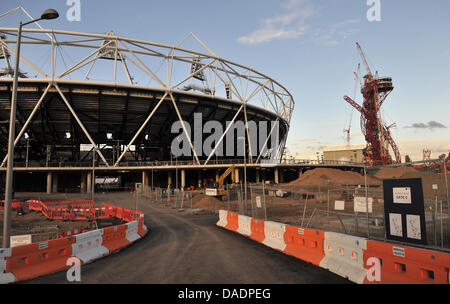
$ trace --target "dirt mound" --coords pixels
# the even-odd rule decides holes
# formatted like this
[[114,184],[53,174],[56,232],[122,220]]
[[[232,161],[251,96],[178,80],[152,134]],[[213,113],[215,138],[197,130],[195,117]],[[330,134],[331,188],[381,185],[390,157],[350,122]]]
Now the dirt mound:
[[204,194],[198,194],[192,198],[192,205],[195,207],[200,208],[206,210],[212,210],[210,211],[218,210],[220,206],[221,207],[225,206],[226,204],[217,198],[215,197],[207,196]]
[[406,166],[399,166],[401,167],[391,168],[383,168],[376,173],[375,176],[376,178],[381,179],[398,178],[402,178],[407,174],[418,174],[422,173],[418,170],[412,167]]
[[[409,172],[403,175],[402,174],[402,178],[408,179],[409,178],[422,178],[422,183],[423,193],[426,198],[437,196],[441,198],[444,198],[446,194],[445,182],[444,175],[435,173],[423,172],[419,170],[415,170],[418,172]],[[450,187],[450,176],[449,174],[448,183],[448,187]],[[438,189],[433,189],[433,185],[437,185]]]
[[[365,181],[364,180],[364,176],[356,172],[350,171],[345,171],[337,169],[327,168],[316,168],[312,170],[309,170],[304,173],[297,179],[289,183],[290,185],[299,186],[303,185],[308,186],[329,185],[363,185]],[[372,185],[373,184],[380,184],[379,180],[371,176],[367,176],[367,183]]]
[[[435,196],[441,197],[446,195],[444,174],[432,173],[411,167],[405,166],[393,168],[383,168],[374,175],[381,180],[384,179],[403,179],[418,178],[422,179],[422,183],[423,191],[424,196],[429,198]],[[433,185],[437,185],[438,189],[433,189]],[[450,185],[450,178],[449,180],[449,187]]]

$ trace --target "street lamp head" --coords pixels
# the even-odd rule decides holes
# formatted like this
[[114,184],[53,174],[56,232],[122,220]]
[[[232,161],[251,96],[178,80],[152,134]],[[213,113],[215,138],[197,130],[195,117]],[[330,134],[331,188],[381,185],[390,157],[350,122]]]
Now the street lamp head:
[[55,19],[59,17],[59,15],[57,11],[53,9],[48,9],[44,11],[41,16],[41,19],[47,19],[45,20]]

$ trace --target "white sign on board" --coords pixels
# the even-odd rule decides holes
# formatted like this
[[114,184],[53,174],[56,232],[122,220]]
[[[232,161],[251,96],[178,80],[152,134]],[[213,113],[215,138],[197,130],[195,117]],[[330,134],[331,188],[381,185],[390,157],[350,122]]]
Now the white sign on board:
[[11,236],[10,238],[10,242],[11,248],[14,247],[29,244],[33,243],[32,242],[32,238],[31,234],[27,235],[21,235]]
[[373,198],[367,198],[367,204],[366,202],[366,197],[354,197],[354,212],[362,212],[366,213],[367,211],[367,206],[368,204],[368,213],[372,213],[372,210]]
[[260,196],[256,196],[256,204],[258,208],[261,208],[261,197]]
[[411,204],[411,188],[409,187],[401,187],[399,188],[393,188],[393,203],[407,204]]
[[336,200],[335,203],[335,210],[344,210],[345,208],[345,201],[340,201]]
[[406,215],[407,229],[407,237],[420,240],[421,238],[420,218],[420,216],[418,215],[414,215],[408,214]]
[[437,184],[433,184],[432,187],[433,190],[437,190],[438,189],[438,185]]
[[401,214],[391,213],[389,215],[390,230],[390,234],[394,236],[402,237],[403,236],[402,223],[402,219]]

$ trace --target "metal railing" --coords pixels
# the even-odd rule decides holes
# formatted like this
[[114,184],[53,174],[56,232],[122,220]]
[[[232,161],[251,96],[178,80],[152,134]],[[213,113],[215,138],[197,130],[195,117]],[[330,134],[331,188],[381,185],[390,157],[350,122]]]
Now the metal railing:
[[[322,160],[298,159],[283,159],[278,162],[274,162],[266,163],[262,161],[257,164],[262,166],[271,164],[275,166],[280,165],[305,165],[328,166],[353,166],[362,167],[362,164],[348,161]],[[155,160],[153,161],[123,161],[117,164],[117,168],[130,167],[169,167],[192,166],[203,166],[203,164],[199,165],[195,160],[169,160],[161,161]],[[76,162],[59,161],[43,162],[32,161],[26,162],[21,162],[15,161],[14,166],[18,168],[67,168],[71,167],[76,168],[92,168],[92,161]],[[245,162],[243,158],[238,159],[232,159],[210,160],[206,166],[223,165],[229,165],[233,164],[242,165],[246,164],[249,165],[256,165],[256,163],[252,163],[249,161]],[[96,162],[95,167],[98,168],[107,167],[103,162]]]

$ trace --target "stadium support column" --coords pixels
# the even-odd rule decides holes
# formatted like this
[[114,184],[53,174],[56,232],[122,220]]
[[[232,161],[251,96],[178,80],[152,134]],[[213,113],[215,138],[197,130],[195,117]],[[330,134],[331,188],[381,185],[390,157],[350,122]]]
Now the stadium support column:
[[198,172],[198,188],[201,188],[202,186],[202,172],[200,169]]
[[87,194],[91,194],[92,192],[92,172],[87,172],[86,176],[87,190]]
[[148,186],[148,175],[146,171],[142,171],[142,186],[144,187]]
[[259,183],[260,181],[260,170],[256,169],[256,183]]
[[172,172],[170,171],[168,171],[168,187],[170,187],[171,189],[172,185]]
[[274,183],[277,184],[279,183],[279,169],[277,168],[275,168],[274,173]]
[[47,194],[51,194],[52,186],[52,172],[48,172],[47,175],[47,183],[46,192]]
[[181,188],[184,189],[185,187],[185,171],[183,168],[181,171]]
[[53,174],[52,189],[52,193],[57,193],[58,191],[58,174],[56,173]]
[[81,173],[80,187],[80,191],[82,194],[86,193],[86,173]]

